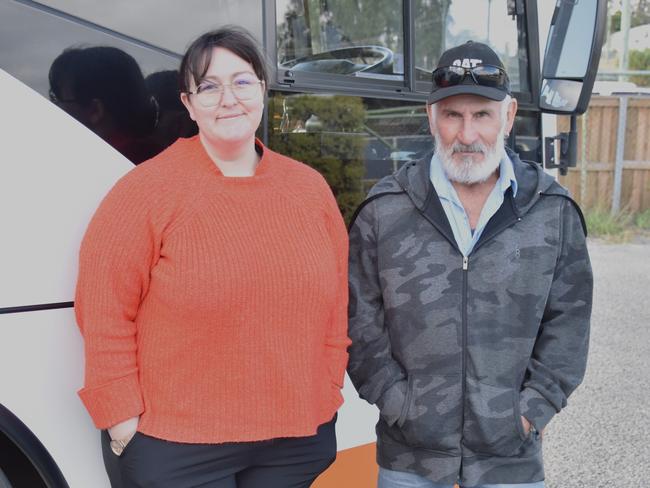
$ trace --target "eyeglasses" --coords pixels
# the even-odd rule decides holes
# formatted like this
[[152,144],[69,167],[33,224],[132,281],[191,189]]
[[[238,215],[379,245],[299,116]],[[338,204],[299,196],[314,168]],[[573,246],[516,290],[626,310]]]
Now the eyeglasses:
[[50,89],[48,95],[49,93],[49,98],[51,102],[57,105],[61,103],[75,103],[78,101],[75,99],[67,99],[65,100],[60,98],[56,95],[52,89]]
[[194,95],[199,103],[204,107],[213,107],[219,104],[221,100],[226,87],[229,87],[233,95],[240,101],[244,101],[252,99],[259,95],[258,87],[263,81],[251,78],[240,78],[235,80],[231,83],[201,82],[195,92],[185,92],[190,95]]
[[510,91],[509,80],[505,71],[497,66],[489,65],[479,65],[472,68],[467,68],[459,66],[452,66],[442,67],[435,70],[432,75],[433,83],[435,88],[444,88],[461,84],[469,72],[475,83],[482,86],[496,88],[501,90]]

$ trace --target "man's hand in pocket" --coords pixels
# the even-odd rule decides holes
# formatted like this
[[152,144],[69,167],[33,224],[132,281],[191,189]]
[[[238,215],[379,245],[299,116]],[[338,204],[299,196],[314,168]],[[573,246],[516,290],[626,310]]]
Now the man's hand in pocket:
[[[530,433],[532,425],[524,416],[521,416],[521,419],[525,434],[529,434]],[[543,437],[544,430],[543,429],[540,433],[540,437]]]

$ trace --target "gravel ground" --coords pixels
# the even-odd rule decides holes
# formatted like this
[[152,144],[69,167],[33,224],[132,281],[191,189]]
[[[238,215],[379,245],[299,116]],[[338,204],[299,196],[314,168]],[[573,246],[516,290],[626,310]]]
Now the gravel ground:
[[544,448],[547,488],[590,488],[595,487],[650,488],[650,243],[614,244],[590,240],[589,246],[595,280],[595,288],[589,361],[585,381],[569,399],[569,406],[550,423],[544,438]]

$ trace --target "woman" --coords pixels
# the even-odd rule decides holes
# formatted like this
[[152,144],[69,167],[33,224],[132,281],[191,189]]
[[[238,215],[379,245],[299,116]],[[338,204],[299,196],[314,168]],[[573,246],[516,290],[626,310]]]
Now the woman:
[[313,169],[268,150],[254,135],[262,117],[266,78],[263,59],[249,35],[229,27],[202,35],[190,46],[181,63],[181,100],[200,129],[198,136],[177,141],[161,154],[137,167],[118,182],[103,201],[89,226],[81,248],[76,313],[86,346],[86,380],[80,396],[98,428],[103,429],[103,452],[106,467],[113,486],[266,488],[307,487],[333,461],[336,451],[333,416],[343,400],[340,393],[347,359],[347,234],[333,195],[323,178]]

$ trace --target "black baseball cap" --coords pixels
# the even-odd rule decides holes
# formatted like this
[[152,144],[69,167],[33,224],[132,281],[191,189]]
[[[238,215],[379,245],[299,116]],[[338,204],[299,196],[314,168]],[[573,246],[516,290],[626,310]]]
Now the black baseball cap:
[[[497,54],[487,45],[479,42],[468,41],[464,44],[451,48],[442,54],[435,69],[432,74],[433,82],[433,89],[428,99],[428,103],[432,104],[451,96],[463,94],[473,94],[497,101],[503,100],[506,96],[511,94],[509,80],[503,64]],[[453,73],[450,80],[449,67],[465,68],[461,74]],[[477,71],[485,73],[483,74],[470,73],[469,69],[483,67]],[[437,79],[444,79],[443,83],[436,83]],[[457,68],[455,71],[460,72]]]

